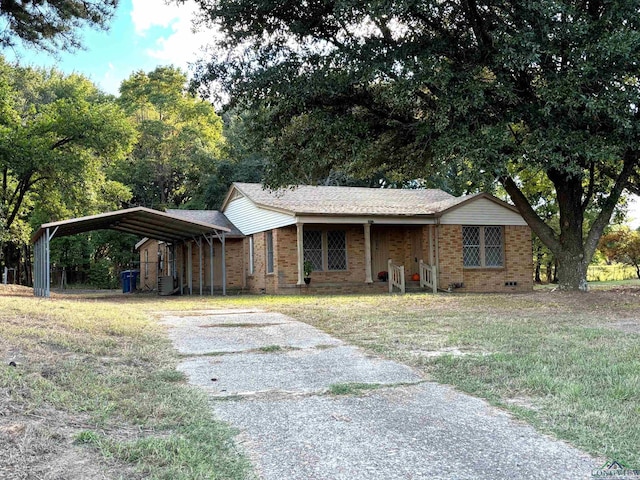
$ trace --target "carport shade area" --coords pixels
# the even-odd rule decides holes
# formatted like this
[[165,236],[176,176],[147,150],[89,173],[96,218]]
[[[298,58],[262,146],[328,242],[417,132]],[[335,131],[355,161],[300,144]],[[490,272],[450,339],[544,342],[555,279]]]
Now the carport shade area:
[[[205,239],[212,250],[215,237],[222,243],[222,278],[223,296],[226,292],[225,251],[225,234],[229,232],[229,228],[176,217],[167,213],[143,207],[136,207],[127,209],[90,216],[43,224],[34,235],[31,240],[34,245],[34,296],[50,297],[50,241],[55,237],[69,236],[90,231],[109,229],[141,236],[173,244],[201,238]],[[213,267],[210,274],[213,278]],[[191,256],[187,261],[191,263]]]

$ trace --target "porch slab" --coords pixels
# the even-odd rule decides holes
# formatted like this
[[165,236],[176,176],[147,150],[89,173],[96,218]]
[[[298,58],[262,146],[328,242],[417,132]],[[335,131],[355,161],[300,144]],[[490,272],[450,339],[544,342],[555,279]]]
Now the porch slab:
[[246,395],[268,392],[295,392],[296,394],[323,393],[333,384],[348,383],[394,384],[419,382],[423,379],[410,367],[386,360],[365,355],[359,348],[343,345],[330,348],[310,349],[287,351],[280,353],[264,353],[256,352],[241,354],[232,354],[214,357],[199,357],[186,360],[177,368],[187,374],[190,383],[206,388],[212,395],[221,396]]

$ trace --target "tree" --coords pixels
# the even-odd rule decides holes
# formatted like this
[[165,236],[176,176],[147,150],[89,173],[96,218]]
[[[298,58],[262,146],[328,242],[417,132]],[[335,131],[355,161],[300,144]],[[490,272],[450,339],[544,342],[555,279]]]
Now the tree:
[[609,263],[618,262],[635,267],[638,279],[640,279],[640,231],[630,231],[627,229],[618,229],[607,233],[601,237],[598,247]]
[[119,165],[112,173],[113,177],[132,187],[134,203],[151,207],[180,206],[190,202],[202,179],[213,170],[220,156],[223,143],[221,120],[210,103],[204,101],[186,91],[186,74],[174,67],[159,67],[150,73],[136,72],[121,84],[119,102],[131,118],[139,132],[139,138],[126,163]]
[[[218,45],[219,57],[199,64],[195,81],[207,92],[219,84],[231,98],[230,105],[246,105],[265,116],[263,127],[255,131],[270,162],[266,182],[272,186],[298,182],[298,172],[319,165],[325,170],[335,166],[360,174],[375,170],[395,171],[406,178],[430,178],[441,184],[458,175],[488,178],[501,184],[535,233],[557,258],[560,288],[586,290],[586,269],[623,190],[639,191],[640,126],[637,102],[640,62],[640,2],[636,0],[605,2],[600,0],[509,2],[498,0],[440,0],[343,1],[282,2],[238,0],[199,1],[203,21],[219,24],[226,36]],[[552,183],[560,219],[556,229],[537,213],[522,187],[525,172],[542,174]],[[585,232],[585,211],[598,212]]]
[[3,22],[3,29],[0,33],[0,46],[4,48],[15,46],[19,40],[28,45],[37,47],[52,52],[63,50],[72,50],[82,46],[76,31],[84,27],[93,27],[104,28],[113,15],[118,4],[118,0],[41,0],[37,1],[3,0],[0,4],[0,17]]
[[130,191],[121,184],[106,178],[105,169],[123,159],[130,149],[135,138],[135,132],[124,113],[109,97],[104,95],[87,79],[78,75],[67,76],[55,70],[49,71],[11,66],[0,59],[0,90],[3,94],[0,103],[0,226],[0,253],[6,257],[12,251],[13,263],[17,263],[19,255],[25,263],[29,256],[27,247],[32,229],[41,223],[71,216],[96,213],[118,206],[130,197]]

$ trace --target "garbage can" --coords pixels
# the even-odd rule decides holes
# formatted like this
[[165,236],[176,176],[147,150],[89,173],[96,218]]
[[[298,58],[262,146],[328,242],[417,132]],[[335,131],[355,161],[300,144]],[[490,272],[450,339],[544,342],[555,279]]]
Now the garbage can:
[[122,284],[122,289],[123,293],[130,293],[136,290],[137,280],[139,274],[139,270],[125,270],[120,273],[121,280]]

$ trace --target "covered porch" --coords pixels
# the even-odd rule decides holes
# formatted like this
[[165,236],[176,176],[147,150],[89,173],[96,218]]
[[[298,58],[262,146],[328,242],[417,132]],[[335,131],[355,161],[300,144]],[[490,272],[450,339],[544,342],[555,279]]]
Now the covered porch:
[[437,292],[438,284],[438,225],[434,219],[425,219],[421,221],[413,221],[405,219],[361,219],[352,223],[345,219],[336,219],[326,218],[320,223],[318,218],[300,218],[295,225],[296,267],[296,286],[305,286],[304,273],[305,262],[313,264],[312,283],[320,285],[331,283],[361,283],[367,285],[382,282],[387,284],[389,292],[398,290],[404,293],[407,285],[411,284],[427,291]]
[[[165,281],[170,280],[172,289],[179,288],[181,293],[194,294],[193,281],[194,257],[191,252],[195,243],[199,261],[198,268],[200,279],[206,274],[203,265],[203,250],[208,249],[213,257],[214,242],[219,242],[221,246],[222,270],[222,295],[226,294],[225,245],[225,234],[229,232],[229,228],[177,217],[167,213],[142,207],[128,209],[44,224],[37,231],[31,239],[34,246],[34,296],[49,297],[51,280],[50,259],[50,243],[53,238],[73,235],[95,230],[108,229],[134,234],[164,242],[170,246],[167,271],[171,273]],[[211,289],[209,293],[213,295],[213,280],[214,272],[212,264],[209,272]],[[178,261],[178,247],[190,253],[183,256],[184,261]],[[199,294],[204,295],[203,287],[204,282],[199,281]]]

